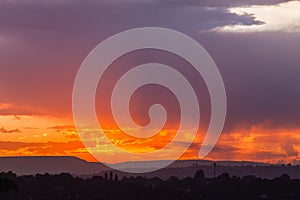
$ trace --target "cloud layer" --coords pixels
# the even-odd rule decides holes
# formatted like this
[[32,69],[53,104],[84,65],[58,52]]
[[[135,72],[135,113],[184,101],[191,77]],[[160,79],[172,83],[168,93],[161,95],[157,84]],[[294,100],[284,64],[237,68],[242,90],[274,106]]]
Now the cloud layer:
[[[72,114],[71,106],[73,84],[77,70],[85,57],[97,44],[113,34],[132,28],[147,26],[156,26],[170,28],[186,33],[202,44],[213,58],[218,66],[223,77],[228,97],[228,113],[224,133],[230,137],[234,133],[252,130],[256,127],[260,127],[267,136],[266,142],[288,130],[292,133],[286,134],[286,138],[294,138],[295,130],[300,129],[300,92],[299,66],[300,38],[299,33],[294,31],[293,23],[285,23],[285,29],[268,29],[257,32],[231,32],[221,31],[220,27],[242,27],[246,28],[258,26],[270,26],[270,22],[258,17],[250,11],[243,14],[229,11],[238,7],[263,5],[273,7],[285,1],[258,0],[252,1],[248,0],[234,1],[214,0],[196,1],[164,0],[97,1],[93,0],[81,1],[65,1],[32,0],[27,1],[13,0],[0,2],[0,116],[17,116],[13,120],[25,115],[50,117],[49,115],[69,119]],[[224,149],[233,157],[242,152],[245,157],[255,154],[262,157],[272,157],[297,156],[299,151],[298,140],[288,140],[281,145],[279,141],[274,142],[280,150],[272,152],[270,148],[257,152],[246,151],[234,144],[220,144],[220,151],[216,150],[212,155],[216,155]],[[135,56],[128,55],[122,60],[128,64],[140,63],[140,59],[150,60],[163,60],[165,54],[155,52],[150,55],[135,52]],[[203,82],[198,86],[202,88],[198,94],[202,99],[202,118],[206,124],[209,118],[209,98]],[[2,122],[0,132],[4,133],[19,134],[24,128],[8,126]],[[51,127],[52,132],[75,131],[57,124],[45,124],[44,130]],[[180,65],[185,68],[185,63],[176,60],[171,56],[167,56],[166,63]],[[193,82],[198,83],[197,77],[193,76],[193,72],[187,70],[187,74],[191,74]],[[75,133],[68,134],[70,140],[76,138]],[[124,66],[119,62],[116,67]],[[32,134],[28,128],[26,134]],[[254,145],[253,149],[262,147]],[[29,123],[28,127],[36,128]],[[261,139],[260,135],[254,136]],[[265,133],[268,129],[271,133]]]

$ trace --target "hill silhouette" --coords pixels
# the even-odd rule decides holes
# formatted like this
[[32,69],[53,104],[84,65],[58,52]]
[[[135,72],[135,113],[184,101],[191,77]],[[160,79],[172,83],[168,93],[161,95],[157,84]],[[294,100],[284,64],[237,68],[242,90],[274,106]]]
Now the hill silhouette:
[[[88,162],[77,157],[65,156],[35,156],[31,157],[0,157],[0,171],[6,172],[11,171],[19,175],[28,175],[43,174],[47,173],[51,174],[68,173],[77,176],[89,178],[95,175],[105,176],[103,175],[112,170],[100,162]],[[300,178],[300,167],[291,165],[272,165],[263,163],[242,161],[217,161],[216,174],[217,176],[223,173],[227,173],[230,175],[234,175],[242,177],[248,175],[252,175],[264,178],[272,178],[285,173],[289,174],[293,178]],[[195,171],[202,169],[207,177],[214,177],[213,161],[205,160],[178,160],[167,167],[153,172],[140,174],[131,174],[113,170],[114,174],[116,174],[121,178],[125,176],[144,176],[148,178],[158,177],[162,179],[166,179],[172,176],[176,176],[179,178],[183,178],[194,175]],[[123,163],[117,163],[118,167],[125,168],[135,167],[137,162],[127,162]],[[160,162],[158,161],[145,161],[139,162],[139,166],[151,168],[155,162]]]
[[60,173],[65,172],[73,174],[88,174],[99,173],[104,170],[109,169],[101,163],[93,162],[88,162],[79,158],[70,156],[28,156],[24,157],[20,156],[21,157],[0,157],[0,170],[5,172],[12,171],[17,174],[20,175],[26,174],[25,175],[41,173],[41,174],[45,173],[56,174]]

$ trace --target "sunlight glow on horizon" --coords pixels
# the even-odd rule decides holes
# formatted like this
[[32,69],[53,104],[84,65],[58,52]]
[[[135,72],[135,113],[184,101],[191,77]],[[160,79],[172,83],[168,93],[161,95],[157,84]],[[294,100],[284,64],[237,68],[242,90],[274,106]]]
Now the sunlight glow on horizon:
[[[71,124],[63,125],[69,122],[64,119],[55,118],[47,116],[20,116],[20,119],[16,119],[15,116],[0,116],[0,128],[5,124],[5,129],[10,130],[20,129],[20,132],[5,133],[1,133],[1,147],[0,152],[2,156],[28,156],[33,155],[38,156],[42,155],[55,156],[75,156],[88,161],[97,161],[88,152],[81,142],[74,127]],[[277,129],[271,130],[262,125],[252,127],[246,130],[242,128],[237,130],[222,134],[220,139],[215,149],[204,159],[217,160],[244,160],[271,163],[292,163],[300,158],[299,154],[300,150],[300,146],[298,142],[300,139],[300,129]],[[124,141],[127,139],[122,137],[123,141],[117,138],[111,137],[112,140],[120,145],[124,145],[128,151],[133,151],[141,153],[146,150],[151,151],[162,145],[167,141],[145,141],[139,144],[139,141]],[[199,159],[197,154],[202,142],[203,137],[206,133],[199,133],[193,144],[180,159]],[[28,127],[23,127],[22,124],[31,125],[32,130]],[[115,163],[114,156],[111,156],[111,163]],[[138,149],[142,145],[144,149]],[[39,138],[34,136],[39,134]],[[101,144],[98,149],[101,150]],[[113,129],[111,132],[115,132]]]

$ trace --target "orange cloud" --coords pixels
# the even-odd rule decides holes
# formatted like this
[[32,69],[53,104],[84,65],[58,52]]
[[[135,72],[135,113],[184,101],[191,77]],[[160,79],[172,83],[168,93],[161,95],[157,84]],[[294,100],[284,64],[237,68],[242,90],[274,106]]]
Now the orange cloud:
[[17,133],[21,132],[18,128],[16,129],[11,129],[11,130],[4,128],[6,127],[1,127],[3,128],[0,128],[0,133]]
[[[12,133],[0,135],[0,152],[2,156],[29,155],[69,155],[76,156],[91,161],[96,161],[81,142],[75,127],[69,119],[61,118],[55,118],[48,116],[23,116],[20,120],[15,120],[14,116],[0,116],[1,123],[8,126],[0,128],[0,132],[5,133]],[[253,126],[249,128],[241,126],[237,129],[222,134],[218,143],[211,153],[204,159],[221,160],[245,160],[275,163],[283,162],[287,163],[296,160],[300,160],[300,129],[275,128],[271,129],[263,123],[261,125]],[[115,125],[107,124],[106,136],[116,145],[123,149],[131,152],[142,153],[155,151],[163,147],[171,141],[176,133],[176,129],[171,126],[166,128],[156,135],[145,139],[135,138],[122,133]],[[196,137],[193,143],[180,159],[198,159],[198,153],[205,135],[205,130],[201,130]],[[175,144],[180,147],[180,140]],[[99,148],[103,145],[100,141]],[[171,151],[176,151],[175,146]]]
[[300,136],[299,138],[300,130],[298,129],[293,130],[275,129],[271,130],[262,128],[263,127],[255,126],[248,130],[242,130],[234,132],[228,133],[224,133],[221,137],[216,148],[208,155],[208,158],[218,160],[230,159],[233,160],[246,160],[266,162],[270,163],[287,162],[285,163],[300,159],[299,153],[300,151]]

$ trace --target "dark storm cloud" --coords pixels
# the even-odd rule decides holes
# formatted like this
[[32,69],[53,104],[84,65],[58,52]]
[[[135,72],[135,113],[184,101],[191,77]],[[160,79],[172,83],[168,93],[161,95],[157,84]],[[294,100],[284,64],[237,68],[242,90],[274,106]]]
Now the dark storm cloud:
[[[300,107],[299,72],[300,60],[298,54],[300,50],[300,36],[292,33],[233,33],[205,32],[219,26],[239,24],[251,25],[263,22],[256,21],[251,15],[240,16],[227,12],[226,8],[232,6],[267,4],[275,4],[281,2],[268,0],[262,1],[225,1],[221,0],[191,1],[170,0],[142,1],[78,1],[13,1],[0,1],[0,87],[1,93],[0,102],[10,102],[23,108],[30,104],[30,110],[25,109],[26,114],[41,112],[71,114],[71,99],[73,82],[77,71],[82,61],[90,50],[107,37],[124,30],[144,26],[160,26],[178,30],[191,36],[200,42],[208,51],[216,62],[223,76],[228,96],[228,114],[225,132],[229,131],[241,125],[247,127],[263,123],[266,127],[299,127],[300,121]],[[18,110],[7,110],[1,114],[23,114]],[[35,107],[44,108],[35,111]]]
[[292,128],[299,127],[300,121],[300,81],[299,77],[300,73],[300,60],[297,52],[300,50],[300,36],[296,33],[283,33],[277,32],[275,33],[245,33],[241,34],[235,33],[219,33],[202,35],[201,42],[203,44],[214,59],[222,73],[227,91],[228,101],[228,115],[226,127],[230,129],[238,125],[245,128],[260,124],[266,128]]
[[[30,36],[31,33],[41,36],[45,33],[50,37],[62,35],[67,39],[67,34],[84,34],[91,35],[95,31],[112,32],[139,26],[157,26],[172,27],[176,29],[184,28],[194,30],[204,30],[214,27],[231,24],[253,24],[257,23],[250,15],[240,16],[227,12],[225,9],[233,4],[229,2],[217,1],[213,3],[209,1],[170,1],[166,0],[154,1],[95,1],[91,0],[85,1],[73,0],[75,1],[62,1],[58,2],[46,1],[5,1],[0,3],[0,17],[1,32],[16,35]],[[69,35],[70,38],[75,35]]]
[[[178,0],[171,4],[164,1],[82,1],[75,0],[71,1],[23,1],[14,0],[0,2],[0,78],[1,82],[0,87],[1,93],[0,102],[10,102],[24,108],[34,103],[34,107],[47,107],[49,114],[57,112],[70,113],[71,109],[71,95],[74,78],[80,64],[89,51],[100,42],[111,35],[127,29],[144,26],[159,26],[172,28],[196,35],[199,30],[205,30],[223,25],[242,23],[250,24],[256,23],[251,16],[240,16],[228,13],[224,8],[208,9],[200,4],[194,8],[192,1],[183,5]],[[24,113],[12,111],[12,114]],[[34,109],[30,108],[34,114]]]

